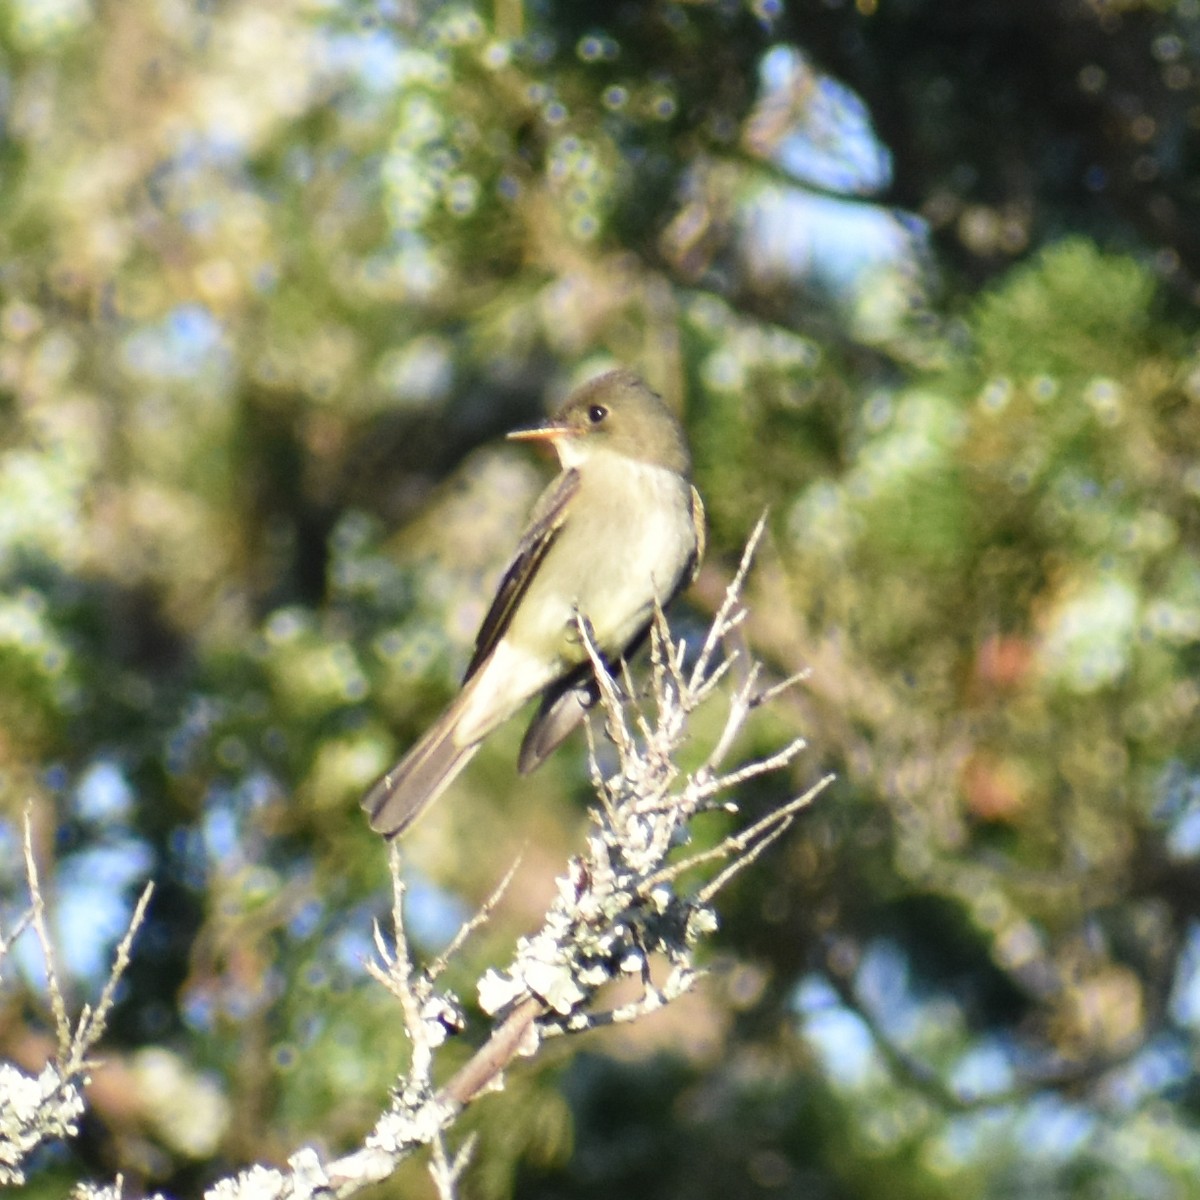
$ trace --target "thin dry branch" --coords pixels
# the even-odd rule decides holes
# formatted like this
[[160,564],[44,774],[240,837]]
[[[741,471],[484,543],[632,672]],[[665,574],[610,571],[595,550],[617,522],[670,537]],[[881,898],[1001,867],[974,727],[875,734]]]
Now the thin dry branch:
[[[327,1164],[311,1149],[300,1150],[282,1170],[257,1168],[218,1183],[207,1194],[214,1200],[297,1200],[303,1197],[346,1197],[393,1174],[398,1164],[422,1146],[430,1146],[430,1171],[442,1200],[452,1200],[472,1152],[469,1140],[453,1151],[445,1140],[462,1110],[483,1094],[503,1088],[504,1074],[519,1057],[535,1055],[545,1039],[642,1018],[688,991],[702,972],[695,959],[700,944],[718,925],[712,902],[723,887],[781,836],[828,779],[700,854],[682,855],[693,816],[719,806],[737,812],[735,790],[746,781],[789,766],[804,746],[802,738],[760,760],[719,772],[752,712],[793,680],[758,691],[759,669],[752,663],[732,696],[719,734],[703,766],[687,774],[677,763],[693,711],[713,697],[739,655],[727,641],[747,616],[739,597],[766,519],[755,528],[742,560],[690,670],[684,641],[674,641],[660,610],[654,613],[651,630],[651,683],[648,696],[639,697],[623,661],[616,679],[599,653],[584,615],[576,615],[579,638],[592,664],[607,734],[616,748],[617,770],[605,775],[588,722],[589,764],[597,798],[582,851],[568,863],[540,930],[521,939],[505,969],[487,971],[478,983],[478,1004],[496,1023],[468,1061],[440,1086],[434,1083],[436,1050],[464,1022],[458,999],[439,984],[449,960],[491,912],[512,876],[511,870],[492,897],[427,968],[418,969],[404,935],[404,889],[399,852],[392,846],[392,937],[375,927],[376,957],[367,970],[397,998],[411,1049],[409,1065],[396,1082],[390,1102],[359,1150]],[[640,981],[640,995],[614,1008],[600,1004],[601,989],[621,976]],[[706,881],[703,867],[718,868]]]
[[765,531],[767,514],[764,510],[751,534],[734,577],[727,589],[711,625],[692,672],[690,690],[694,692],[699,689],[710,672],[710,663],[719,646],[732,630],[744,620],[744,616],[734,611],[740,603],[741,593],[758,545]]
[[34,909],[31,905],[16,920],[10,933],[6,937],[0,932],[0,963],[2,963],[14,944],[18,941],[24,932],[31,927],[34,917]]
[[88,1055],[102,1038],[106,1030],[108,1017],[115,1002],[117,988],[130,962],[134,938],[142,925],[154,890],[152,883],[147,883],[138,899],[126,931],[116,949],[113,964],[95,1007],[85,1005],[76,1024],[64,1070],[69,1076],[81,1073],[90,1066]]
[[522,858],[518,857],[493,891],[478,910],[463,923],[442,952],[426,969],[426,974],[431,981],[436,980],[446,969],[450,961],[461,949],[471,935],[488,921],[507,891],[521,863]]
[[32,928],[44,958],[47,993],[56,1030],[56,1055],[35,1078],[27,1075],[11,1064],[0,1062],[0,1185],[24,1183],[24,1164],[36,1148],[45,1142],[74,1136],[85,1107],[82,1092],[92,1065],[89,1056],[104,1034],[120,980],[129,963],[133,938],[143,922],[152,891],[151,884],[144,889],[115,955],[109,975],[95,1006],[85,1005],[75,1023],[71,1022],[57,970],[55,953],[46,921],[44,899],[32,843],[32,818],[26,809],[23,850],[30,907],[17,924],[16,930],[0,946],[0,961],[23,930]]
[[63,993],[58,978],[55,950],[46,925],[44,901],[33,847],[31,809],[26,808],[23,847],[27,881],[31,898],[32,925],[43,955],[47,992],[54,1020],[57,1043],[57,1058],[64,1062],[70,1053],[72,1030]]
[[[647,707],[638,703],[626,672],[623,689],[607,668],[585,619],[577,614],[577,631],[595,674],[607,732],[617,751],[618,770],[606,777],[600,766],[589,724],[590,769],[598,800],[584,851],[569,864],[541,930],[519,941],[515,958],[506,969],[488,971],[479,983],[479,1004],[499,1022],[485,1042],[440,1090],[430,1090],[428,1071],[428,1016],[433,971],[415,977],[405,956],[399,979],[393,966],[375,969],[401,997],[415,1062],[362,1151],[329,1168],[336,1194],[350,1194],[365,1168],[378,1179],[379,1152],[401,1158],[425,1141],[433,1144],[432,1170],[443,1195],[450,1194],[466,1154],[450,1155],[441,1138],[458,1111],[485,1092],[502,1086],[503,1073],[518,1057],[535,1053],[545,1038],[635,1019],[670,1002],[691,987],[700,972],[694,960],[699,941],[717,925],[710,903],[724,885],[782,834],[825,782],[700,855],[678,858],[691,818],[746,781],[789,765],[805,744],[799,738],[775,754],[723,774],[715,773],[763,695],[753,665],[732,699],[718,741],[703,768],[682,778],[676,755],[687,734],[688,715],[716,690],[735,656],[717,652],[746,616],[738,597],[764,524],[760,522],[693,668],[685,673],[685,644],[673,641],[660,611],[651,628],[651,693]],[[597,994],[611,979],[632,974],[641,978],[641,995],[615,1009],[596,1006]],[[677,887],[684,874],[717,862],[726,866],[688,894]],[[666,960],[667,978],[656,984],[650,969],[651,958]],[[393,920],[402,937],[402,915]]]

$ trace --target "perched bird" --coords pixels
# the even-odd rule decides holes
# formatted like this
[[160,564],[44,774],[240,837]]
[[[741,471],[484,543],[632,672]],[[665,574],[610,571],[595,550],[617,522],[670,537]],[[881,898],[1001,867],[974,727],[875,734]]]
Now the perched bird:
[[663,607],[692,578],[704,550],[704,512],[700,497],[689,481],[690,455],[680,426],[661,399],[632,371],[620,369],[603,374],[574,391],[554,417],[539,427],[510,434],[509,438],[550,442],[563,469],[541,495],[481,627],[459,695],[406,755],[372,787],[363,802],[373,829],[391,838],[399,834],[444,791],[490,733],[538,694],[542,701],[524,737],[517,765],[522,775],[536,768],[581,721],[599,694],[576,616],[587,622],[594,644],[610,664],[635,650],[648,633],[656,602]]

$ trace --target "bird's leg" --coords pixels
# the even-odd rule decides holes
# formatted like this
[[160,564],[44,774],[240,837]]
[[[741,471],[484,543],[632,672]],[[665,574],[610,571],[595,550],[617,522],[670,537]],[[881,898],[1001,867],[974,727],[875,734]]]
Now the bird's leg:
[[579,609],[578,605],[572,605],[572,616],[568,624],[567,638],[571,642],[578,645],[583,645],[585,640],[599,653],[594,628],[588,616]]
[[[626,684],[628,679],[628,669],[624,657],[617,658],[615,662],[606,654],[602,652],[598,644],[594,628],[589,618],[577,606],[573,606],[573,614],[567,638],[577,645],[583,645],[585,640],[591,645],[596,657],[602,664],[614,692],[621,701],[627,701],[632,692]],[[588,710],[594,706],[599,697],[598,686],[586,687],[587,699],[580,698]]]

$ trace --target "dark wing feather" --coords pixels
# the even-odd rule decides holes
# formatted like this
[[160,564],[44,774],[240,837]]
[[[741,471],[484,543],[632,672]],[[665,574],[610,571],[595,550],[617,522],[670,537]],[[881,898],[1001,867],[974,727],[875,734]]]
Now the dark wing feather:
[[558,534],[565,519],[567,507],[579,488],[579,473],[575,468],[562,473],[546,490],[535,505],[529,526],[523,535],[512,560],[504,573],[490,608],[481,625],[473,654],[464,676],[464,683],[470,679],[487,659],[507,630],[513,613]]
[[691,516],[696,539],[696,545],[690,562],[684,571],[673,595],[676,595],[696,579],[706,550],[706,516],[704,506],[699,492],[693,484],[691,488]]

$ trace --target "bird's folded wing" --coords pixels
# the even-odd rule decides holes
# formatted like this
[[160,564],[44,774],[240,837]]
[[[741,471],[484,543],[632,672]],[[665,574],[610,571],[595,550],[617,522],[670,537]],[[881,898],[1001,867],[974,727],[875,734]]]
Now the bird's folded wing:
[[691,514],[696,543],[692,558],[680,581],[675,594],[695,580],[703,560],[706,548],[706,515],[702,499],[694,484],[691,488]]
[[513,558],[505,572],[491,606],[481,625],[473,654],[464,676],[464,683],[470,679],[487,659],[508,628],[512,615],[563,525],[569,503],[579,489],[579,471],[573,468],[562,473],[545,491],[535,506],[530,525],[521,539]]

